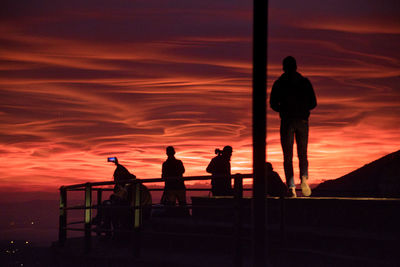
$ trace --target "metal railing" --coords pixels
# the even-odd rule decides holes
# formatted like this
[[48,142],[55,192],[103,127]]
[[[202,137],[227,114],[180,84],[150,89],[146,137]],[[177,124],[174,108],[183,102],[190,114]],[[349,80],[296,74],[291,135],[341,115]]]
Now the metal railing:
[[[92,245],[92,209],[98,209],[102,203],[103,197],[103,192],[113,191],[113,188],[103,188],[106,186],[112,186],[117,183],[114,181],[107,181],[103,182],[91,182],[60,187],[60,205],[59,228],[59,242],[60,246],[64,245],[67,239],[67,231],[79,231],[84,232],[85,247],[85,252],[90,252]],[[137,245],[134,250],[134,254],[139,255],[140,249],[138,240],[140,240],[140,231],[142,224],[142,212],[140,184],[147,184],[164,183],[165,179],[155,178],[153,179],[138,179],[119,181],[118,183],[131,186],[132,192],[130,207],[133,211],[133,231],[125,230],[132,233],[136,241]],[[241,203],[240,201],[243,197],[243,191],[252,189],[243,189],[243,179],[248,178],[252,178],[252,174],[235,174],[230,177],[234,180],[233,192],[235,220],[234,222],[236,238],[235,239],[236,244],[235,255],[235,262],[241,262],[241,239],[240,235],[242,226]],[[68,192],[73,192],[76,191],[84,191],[84,205],[68,206]],[[80,221],[68,222],[68,211],[72,210],[84,210],[84,220]],[[215,176],[191,176],[182,178],[185,181],[208,181]],[[197,188],[193,186],[186,188],[186,191],[211,191],[211,188]],[[93,192],[97,192],[97,205],[93,205]],[[162,188],[147,188],[151,191],[162,191]],[[77,224],[84,224],[84,228],[74,227],[70,227]],[[187,205],[187,208],[191,209],[192,205]]]
[[[60,194],[59,240],[59,244],[63,246],[67,239],[67,231],[79,231],[84,232],[84,247],[86,252],[90,252],[92,244],[92,211],[99,208],[102,203],[104,192],[114,191],[109,187],[117,184],[113,181],[86,183],[60,187]],[[243,179],[248,178],[252,178],[252,174],[238,174],[230,176],[234,181],[232,206],[233,212],[232,222],[234,229],[234,241],[233,266],[242,266],[243,259],[244,219],[243,191],[252,190],[243,188]],[[140,179],[121,181],[121,182],[132,187],[130,207],[132,211],[132,219],[133,225],[132,230],[119,230],[122,231],[132,233],[134,240],[133,244],[134,248],[133,252],[135,256],[140,256],[140,244],[142,225],[142,212],[140,184],[151,184],[164,183],[166,180],[159,178],[153,179]],[[334,197],[312,197],[301,200],[305,206],[306,202],[316,206],[322,206],[328,201],[334,202],[340,201],[342,205],[354,205],[356,201],[365,203],[362,205],[375,205],[384,202],[391,206],[390,211],[396,208],[400,205],[400,199],[364,198]],[[283,196],[279,198],[269,197],[265,199],[275,202],[275,221],[278,221],[278,233],[283,248],[287,238],[289,214],[293,211],[293,207],[290,207],[291,201],[287,202],[287,198]],[[68,192],[73,192],[79,191],[84,193],[84,201],[83,205],[68,206]],[[84,210],[84,219],[79,221],[68,222],[68,212],[74,210]],[[208,176],[193,176],[189,177],[183,177],[184,181],[208,181],[216,177]],[[211,191],[211,188],[189,186],[185,191]],[[148,187],[149,191],[163,191],[163,188],[154,188]],[[93,191],[97,196],[97,204],[93,206]],[[210,209],[222,208],[216,205],[206,207]],[[74,225],[83,224],[85,227],[74,227]],[[192,209],[194,205],[187,205],[187,209]],[[170,233],[173,235],[179,235],[176,233]],[[190,233],[179,233],[184,235]]]

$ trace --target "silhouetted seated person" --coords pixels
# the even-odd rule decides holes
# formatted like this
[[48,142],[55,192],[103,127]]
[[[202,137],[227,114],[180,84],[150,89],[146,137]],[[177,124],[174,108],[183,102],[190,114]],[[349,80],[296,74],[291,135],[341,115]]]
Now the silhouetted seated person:
[[[177,201],[179,203],[180,209],[176,210],[177,215],[189,215],[188,211],[186,208],[186,190],[183,178],[183,174],[185,171],[182,161],[175,158],[175,148],[169,145],[166,149],[166,153],[168,157],[166,161],[162,165],[162,179],[165,180],[165,186],[163,196],[161,202],[166,205],[170,207],[175,206]],[[173,210],[169,209],[169,213]]]
[[208,166],[206,170],[209,174],[210,172],[214,178],[211,179],[212,191],[212,196],[232,196],[233,192],[231,184],[231,167],[230,162],[232,154],[232,146],[225,146],[222,151],[220,149],[216,149],[215,152],[218,155],[212,159]]
[[273,170],[272,164],[270,162],[266,162],[266,188],[265,192],[270,196],[278,197],[285,196],[287,193],[287,187],[283,182],[280,177],[278,173],[274,171]]

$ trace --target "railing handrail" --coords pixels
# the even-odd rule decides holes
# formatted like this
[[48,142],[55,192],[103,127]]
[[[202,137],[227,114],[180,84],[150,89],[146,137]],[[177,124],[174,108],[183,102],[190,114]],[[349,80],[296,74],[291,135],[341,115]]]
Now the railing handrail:
[[[88,185],[92,186],[115,185],[117,182],[113,181],[105,181],[101,182],[89,182],[78,184],[63,186],[59,187],[67,190],[86,187]],[[118,181],[119,184],[120,183],[132,183],[136,182],[145,183],[150,183],[165,182],[165,178],[147,178],[141,179],[135,178],[137,179],[131,179]],[[183,179],[184,181],[203,180],[208,180],[217,178],[227,177],[225,176],[217,176],[207,175],[205,176],[191,176],[179,177],[175,178],[176,179]],[[244,179],[247,178],[252,178],[254,174],[243,174],[237,173],[239,174],[231,174],[231,179],[235,178],[235,177],[239,176]],[[170,177],[172,178],[167,178],[170,179],[174,179],[174,178]]]

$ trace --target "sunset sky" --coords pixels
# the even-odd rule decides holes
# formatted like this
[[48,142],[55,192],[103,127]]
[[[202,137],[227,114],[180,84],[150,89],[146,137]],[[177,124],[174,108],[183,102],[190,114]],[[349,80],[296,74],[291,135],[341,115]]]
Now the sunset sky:
[[[186,175],[206,175],[205,168],[214,155],[214,149],[229,145],[233,146],[232,172],[252,173],[251,109],[252,1],[246,0],[181,0],[172,1],[160,0],[124,1],[120,0],[24,1],[3,0],[0,11],[0,157],[0,191],[57,191],[59,186],[89,181],[111,180],[114,166],[106,161],[107,156],[117,156],[122,164],[139,178],[160,178],[161,165],[165,158],[165,146],[173,145],[186,168]],[[270,0],[268,79],[268,95],[274,80],[282,73],[281,60],[290,54],[297,59],[299,72],[310,79],[317,95],[318,105],[310,116],[309,162],[311,183],[337,178],[375,159],[400,149],[400,2],[396,0],[305,0]],[[284,179],[279,133],[279,116],[268,107],[267,158]],[[298,162],[295,158],[296,175]]]

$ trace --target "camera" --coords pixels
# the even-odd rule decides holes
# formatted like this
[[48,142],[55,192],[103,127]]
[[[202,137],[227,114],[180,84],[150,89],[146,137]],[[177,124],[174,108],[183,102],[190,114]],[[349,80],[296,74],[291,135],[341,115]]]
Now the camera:
[[215,154],[219,156],[221,155],[223,151],[218,148],[215,149]]

